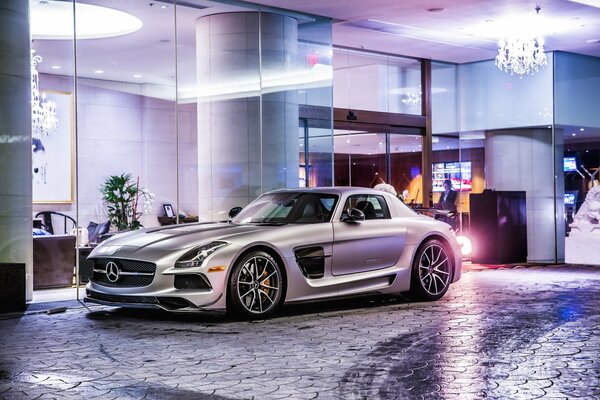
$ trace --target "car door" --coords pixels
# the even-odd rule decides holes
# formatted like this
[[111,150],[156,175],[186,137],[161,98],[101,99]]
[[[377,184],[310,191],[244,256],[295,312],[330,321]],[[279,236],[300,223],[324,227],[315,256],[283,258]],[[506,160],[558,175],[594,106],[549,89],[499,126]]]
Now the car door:
[[[398,219],[391,219],[390,211],[384,196],[369,194],[350,195],[345,202],[341,219],[333,223],[334,237],[332,259],[332,275],[343,275],[380,269],[396,265],[404,245],[406,230]],[[365,215],[365,221],[343,222],[346,211],[350,207],[360,209]]]

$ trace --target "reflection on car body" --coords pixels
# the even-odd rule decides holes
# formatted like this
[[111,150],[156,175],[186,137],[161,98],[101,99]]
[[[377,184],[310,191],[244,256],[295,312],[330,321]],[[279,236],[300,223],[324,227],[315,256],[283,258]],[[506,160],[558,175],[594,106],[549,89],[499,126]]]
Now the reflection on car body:
[[240,211],[238,215],[226,222],[189,224],[148,229],[120,234],[98,246],[88,257],[94,264],[94,274],[86,290],[86,301],[126,307],[150,307],[179,312],[211,310],[226,310],[252,318],[261,318],[273,313],[281,304],[372,293],[393,293],[408,292],[418,299],[435,300],[443,296],[451,283],[460,279],[461,253],[453,233],[447,224],[416,214],[395,197],[386,193],[364,188],[322,188],[277,190],[261,196]]

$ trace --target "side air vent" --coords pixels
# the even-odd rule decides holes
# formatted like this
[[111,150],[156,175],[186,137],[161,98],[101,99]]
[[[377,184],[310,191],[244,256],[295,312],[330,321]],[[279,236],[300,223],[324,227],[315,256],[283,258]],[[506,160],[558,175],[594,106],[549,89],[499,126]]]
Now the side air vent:
[[211,286],[203,276],[192,274],[188,275],[175,275],[174,283],[175,289],[190,290],[210,290]]
[[295,250],[296,260],[306,278],[313,279],[321,278],[324,276],[325,256],[324,251],[322,247],[312,247],[308,248],[304,248]]

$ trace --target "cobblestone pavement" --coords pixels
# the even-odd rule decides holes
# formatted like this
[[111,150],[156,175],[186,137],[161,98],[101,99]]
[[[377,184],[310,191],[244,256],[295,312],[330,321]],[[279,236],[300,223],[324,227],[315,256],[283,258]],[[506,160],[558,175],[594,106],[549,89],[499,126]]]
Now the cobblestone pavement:
[[314,398],[337,399],[439,399],[454,398],[467,399],[600,398],[600,267],[580,266],[551,266],[466,272],[442,300],[430,303],[411,302],[401,297],[376,297],[289,307],[272,319],[252,322],[236,321],[225,317],[179,316],[156,312],[126,311],[105,307],[71,309],[59,314],[38,314],[0,320],[0,399],[38,398],[165,399],[310,399]]

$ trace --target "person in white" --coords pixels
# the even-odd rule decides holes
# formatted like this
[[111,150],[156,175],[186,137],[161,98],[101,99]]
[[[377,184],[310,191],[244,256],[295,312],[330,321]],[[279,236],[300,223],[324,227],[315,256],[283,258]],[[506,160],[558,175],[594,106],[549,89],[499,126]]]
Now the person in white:
[[397,193],[395,189],[392,185],[385,183],[385,182],[381,177],[377,175],[373,180],[371,185],[373,189],[383,191],[391,194],[397,197]]

